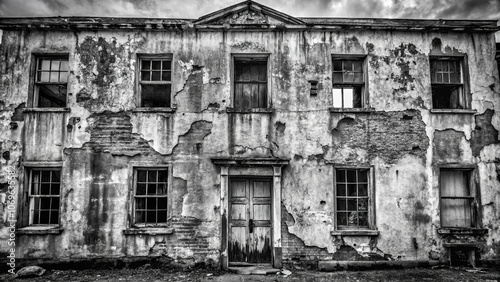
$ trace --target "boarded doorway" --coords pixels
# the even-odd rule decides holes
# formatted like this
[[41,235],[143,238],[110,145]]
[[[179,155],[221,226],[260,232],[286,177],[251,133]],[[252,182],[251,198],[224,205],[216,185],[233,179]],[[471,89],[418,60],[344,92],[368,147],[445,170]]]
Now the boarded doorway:
[[229,262],[232,265],[259,264],[271,264],[272,260],[272,220],[271,216],[272,206],[272,178],[231,177],[229,185],[229,236],[228,240]]

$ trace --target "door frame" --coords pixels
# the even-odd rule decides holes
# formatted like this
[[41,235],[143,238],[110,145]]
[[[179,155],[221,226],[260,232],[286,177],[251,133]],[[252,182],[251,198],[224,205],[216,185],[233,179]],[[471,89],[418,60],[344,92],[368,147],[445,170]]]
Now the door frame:
[[[271,225],[270,228],[270,237],[271,235],[270,246],[271,250],[273,250],[273,209],[274,205],[273,196],[273,180],[272,176],[265,176],[245,175],[231,176],[231,174],[228,178],[229,182],[228,189],[228,229],[227,238],[228,242],[230,241],[231,231],[229,228],[230,220],[229,216],[231,213],[232,206],[231,199],[231,194],[229,189],[232,189],[232,183],[236,180],[246,180],[249,184],[261,180],[269,181],[271,186],[270,197],[270,209],[269,213]],[[235,263],[233,264],[248,265],[270,265],[273,263],[272,256],[270,263],[248,263],[228,262],[228,264]],[[250,198],[252,198],[251,195],[253,192],[248,191]],[[250,205],[252,203],[253,199],[248,199]],[[249,187],[249,189],[253,189],[253,185]],[[229,257],[229,247],[228,249],[228,259]],[[247,207],[252,209],[252,206]],[[273,255],[271,251],[271,256]]]
[[285,159],[269,158],[247,159],[238,159],[230,156],[226,158],[212,158],[212,162],[220,167],[220,190],[221,196],[220,200],[221,230],[220,239],[221,237],[220,260],[222,269],[228,269],[229,265],[228,246],[229,226],[228,222],[229,206],[229,177],[237,176],[258,177],[272,177],[272,209],[271,213],[272,245],[272,266],[278,268],[282,268],[281,210],[282,167],[288,164],[289,160]]

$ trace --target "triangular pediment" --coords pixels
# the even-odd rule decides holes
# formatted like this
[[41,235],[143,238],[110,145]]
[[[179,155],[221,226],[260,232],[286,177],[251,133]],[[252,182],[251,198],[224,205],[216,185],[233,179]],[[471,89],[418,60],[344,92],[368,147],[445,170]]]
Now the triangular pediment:
[[194,24],[207,24],[214,25],[235,24],[239,25],[266,24],[277,25],[281,24],[298,25],[302,25],[306,23],[299,19],[273,9],[253,1],[245,1],[240,3],[239,3],[206,15],[201,17],[194,22]]

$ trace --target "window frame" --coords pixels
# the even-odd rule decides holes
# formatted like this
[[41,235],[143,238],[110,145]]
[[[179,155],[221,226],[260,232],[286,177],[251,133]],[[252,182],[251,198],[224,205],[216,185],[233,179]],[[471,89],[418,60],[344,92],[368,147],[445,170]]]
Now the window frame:
[[[146,54],[140,53],[142,54],[137,54],[136,67],[136,102],[136,108],[141,109],[156,109],[160,111],[163,110],[169,111],[168,110],[173,108],[173,94],[174,68],[174,58],[173,53],[164,53]],[[169,60],[171,64],[170,65],[170,73],[171,71],[170,81],[166,82],[160,81],[142,81],[141,72],[142,61],[145,60]],[[142,106],[142,85],[170,85],[170,97],[168,97],[170,102],[168,106],[160,106],[148,107]]]
[[[368,75],[367,54],[332,54],[330,62],[331,62],[331,67],[332,89],[331,91],[332,105],[331,109],[339,109],[348,111],[351,110],[361,109],[365,109],[369,108]],[[357,83],[335,83],[334,78],[334,61],[361,61],[362,65],[361,70],[362,68],[363,74],[363,82]],[[343,102],[342,103],[342,107],[335,107],[334,102],[333,93],[333,89],[339,88],[343,89],[342,86],[347,87],[349,86],[354,87],[360,87],[361,103],[361,107],[344,107]],[[342,93],[342,101],[344,100],[344,96]]]
[[[476,228],[480,225],[479,222],[479,217],[480,215],[478,211],[479,205],[478,200],[477,189],[476,184],[474,180],[474,174],[476,173],[476,169],[474,165],[468,166],[447,165],[443,165],[438,167],[438,182],[439,204],[440,226],[441,229],[469,229]],[[466,198],[471,199],[470,209],[471,215],[471,221],[470,226],[443,226],[443,211],[442,213],[443,206],[442,200],[443,198],[442,193],[443,184],[441,175],[443,170],[446,171],[462,171],[467,173],[469,196],[467,197],[445,197],[448,198]]]
[[[70,81],[70,75],[71,71],[70,62],[70,57],[69,53],[32,53],[31,57],[31,61],[29,83],[29,91],[30,95],[28,95],[28,107],[52,110],[61,109],[67,108],[69,100],[68,97]],[[39,62],[41,58],[62,58],[67,59],[68,63],[68,71],[67,69],[68,76],[66,82],[66,90],[65,105],[56,107],[43,107],[39,106],[39,85],[48,84],[64,84],[62,83],[47,83],[37,82],[37,78]]]
[[[346,166],[343,165],[339,166],[335,166],[333,170],[333,207],[334,219],[333,221],[334,229],[331,233],[334,235],[378,235],[376,224],[375,213],[375,193],[374,170],[374,166]],[[368,206],[368,227],[364,228],[356,228],[342,227],[338,226],[337,211],[337,170],[362,170],[367,171],[367,178],[368,186],[367,184]]]
[[[257,112],[261,109],[268,109],[272,108],[271,101],[271,77],[270,73],[271,63],[271,53],[231,53],[231,66],[230,70],[231,84],[231,104],[233,108],[238,110],[249,109]],[[265,107],[250,107],[246,108],[240,107],[236,107],[236,64],[238,60],[245,60],[266,61],[266,95],[265,99],[264,99],[266,103]]]
[[[468,58],[466,54],[430,54],[429,57],[429,73],[431,101],[431,110],[456,111],[471,110],[471,103],[470,98],[468,94],[470,85],[469,81],[468,62]],[[434,61],[457,61],[459,65],[460,73],[460,83],[433,83],[432,81],[435,74],[432,71],[433,68],[432,65]],[[434,106],[434,90],[433,90],[435,86],[439,87],[448,86],[455,86],[459,87],[459,104],[463,108],[438,108]],[[462,100],[463,106],[460,102]]]
[[[19,180],[23,184],[18,196],[19,201],[18,208],[18,219],[16,232],[20,234],[58,234],[62,232],[62,214],[61,209],[63,204],[62,199],[62,195],[64,195],[64,189],[65,185],[64,176],[65,170],[62,162],[58,161],[30,161],[28,162],[23,162],[23,172]],[[31,186],[32,180],[31,170],[59,170],[60,172],[59,205],[58,224],[32,224],[32,215],[31,211],[32,203],[30,195],[31,193]]]
[[[140,229],[150,229],[170,227],[172,223],[171,224],[172,200],[172,169],[171,165],[151,164],[133,164],[131,168],[131,186],[128,205],[129,207],[129,222],[128,226],[131,228]],[[167,200],[167,207],[166,222],[153,224],[149,223],[136,223],[136,206],[137,176],[137,170],[165,170],[167,173],[167,190],[166,194]]]

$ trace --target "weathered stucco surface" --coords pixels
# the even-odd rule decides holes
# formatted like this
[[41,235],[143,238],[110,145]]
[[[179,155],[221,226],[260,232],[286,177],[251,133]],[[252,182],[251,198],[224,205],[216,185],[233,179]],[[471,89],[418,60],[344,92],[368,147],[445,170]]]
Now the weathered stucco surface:
[[[6,253],[8,233],[5,211],[7,165],[19,169],[18,188],[24,180],[20,163],[28,161],[61,161],[63,165],[61,219],[62,233],[57,235],[20,235],[16,236],[18,257],[49,258],[165,255],[181,261],[218,263],[221,245],[220,190],[220,170],[209,158],[220,156],[251,157],[274,157],[291,160],[283,169],[282,185],[283,261],[380,257],[387,259],[423,260],[445,258],[444,238],[436,232],[440,225],[438,165],[448,163],[476,165],[482,224],[488,231],[481,253],[485,259],[499,258],[500,250],[500,114],[500,95],[493,34],[484,33],[365,30],[311,31],[276,30],[268,31],[205,31],[186,28],[167,31],[108,31],[4,30],[0,53],[0,151],[10,153],[1,158],[0,187],[0,249]],[[126,235],[122,232],[130,225],[129,211],[133,164],[172,165],[171,218],[173,234],[153,235]],[[360,165],[373,167],[375,183],[375,223],[379,236],[336,236],[330,234],[334,221],[334,169],[336,165]],[[435,37],[442,41],[442,53],[457,52],[467,54],[472,114],[431,113],[431,97],[429,56]],[[269,53],[271,113],[227,113],[225,108],[232,107],[231,86],[232,53]],[[30,70],[34,53],[69,53],[68,112],[19,112],[18,107],[26,107],[29,99]],[[370,113],[329,112],[332,105],[331,54],[366,54]],[[175,112],[137,112],[136,79],[137,54],[173,53],[172,102]],[[319,88],[317,96],[309,95],[309,80],[318,80]]]

